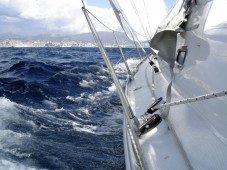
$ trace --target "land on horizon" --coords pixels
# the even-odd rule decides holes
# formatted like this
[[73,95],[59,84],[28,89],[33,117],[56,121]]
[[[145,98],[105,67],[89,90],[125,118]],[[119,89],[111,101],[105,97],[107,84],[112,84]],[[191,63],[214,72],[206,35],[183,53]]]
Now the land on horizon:
[[[4,33],[0,34],[0,47],[40,47],[44,46],[51,47],[57,46],[61,47],[80,46],[86,46],[90,47],[96,46],[94,39],[91,33],[86,33],[71,35],[53,34],[45,33],[47,34],[31,35],[21,35],[8,32],[10,33]],[[103,43],[107,45],[108,46],[113,46],[116,44],[112,33],[110,32],[99,32],[99,35]],[[127,36],[122,32],[116,32],[116,35],[120,44],[124,46],[126,46],[124,45],[130,46],[133,44],[131,40],[129,40]]]

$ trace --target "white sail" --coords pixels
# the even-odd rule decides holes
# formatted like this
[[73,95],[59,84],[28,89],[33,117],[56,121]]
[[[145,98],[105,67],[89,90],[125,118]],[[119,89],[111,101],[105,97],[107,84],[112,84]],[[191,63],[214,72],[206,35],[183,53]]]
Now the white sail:
[[163,0],[109,0],[118,19],[121,25],[126,33],[130,39],[138,41],[148,41],[152,38],[155,33],[158,26],[165,17],[167,14],[166,6]]

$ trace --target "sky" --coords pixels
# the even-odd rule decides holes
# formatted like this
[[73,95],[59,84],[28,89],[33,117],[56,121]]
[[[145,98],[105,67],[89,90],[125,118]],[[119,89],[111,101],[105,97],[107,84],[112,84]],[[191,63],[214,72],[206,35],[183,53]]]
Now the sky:
[[86,0],[87,3],[91,6],[96,6],[102,8],[110,8],[110,5],[108,0]]
[[[81,9],[82,5],[81,0],[0,0],[0,33],[11,33],[23,35],[33,35],[50,33],[55,34],[73,34],[89,32],[89,29],[83,13]],[[121,30],[120,25],[119,25],[111,8],[108,0],[84,0],[86,7],[91,11],[101,20],[107,25],[114,30]],[[97,30],[105,30],[99,25],[97,25]],[[167,0],[170,2],[175,0]]]

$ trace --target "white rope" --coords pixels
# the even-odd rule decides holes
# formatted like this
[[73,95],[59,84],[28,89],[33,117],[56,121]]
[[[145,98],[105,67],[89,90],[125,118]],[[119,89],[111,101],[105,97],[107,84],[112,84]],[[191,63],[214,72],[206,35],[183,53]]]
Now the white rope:
[[179,105],[184,104],[195,102],[200,101],[206,100],[219,97],[225,96],[227,95],[227,91],[222,91],[220,92],[219,92],[207,94],[200,96],[199,96],[192,98],[185,99],[173,102],[161,104],[160,105],[153,108],[151,109],[159,109],[171,106]]

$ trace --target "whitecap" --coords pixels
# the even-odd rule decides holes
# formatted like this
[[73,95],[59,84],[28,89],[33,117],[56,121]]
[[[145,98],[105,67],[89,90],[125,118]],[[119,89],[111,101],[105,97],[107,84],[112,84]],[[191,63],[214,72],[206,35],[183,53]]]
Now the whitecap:
[[3,97],[0,97],[0,127],[1,129],[5,127],[5,122],[8,120],[15,120],[19,119],[19,117],[17,113],[16,107],[16,103],[12,102],[8,99]]
[[55,109],[54,111],[59,112],[65,111],[65,109],[63,107],[59,109]]
[[68,112],[70,116],[71,116],[76,119],[82,121],[83,121],[85,120],[81,118],[73,113],[69,112]]
[[84,107],[82,107],[76,110],[79,111],[88,115],[89,113],[89,109]]
[[79,85],[82,87],[90,87],[96,83],[92,80],[86,81],[88,80],[83,80],[79,82]]
[[15,148],[11,149],[4,149],[4,152],[7,153],[8,153],[17,157],[22,158],[29,158],[31,155],[31,153],[21,153],[19,149],[18,151],[18,148]]
[[5,110],[11,108],[13,108],[15,104],[15,103],[12,102],[8,99],[4,97],[0,97],[0,108],[1,110]]
[[[9,121],[20,121],[24,122],[24,120],[21,118],[20,117],[18,113],[18,107],[21,106],[14,102],[12,102],[8,99],[3,97],[0,97],[0,127],[1,131],[0,136],[0,146],[1,146],[3,140],[10,137],[10,138],[14,138],[12,140],[18,139],[24,137],[30,137],[30,134],[20,133],[15,132],[10,130],[5,129],[5,128],[8,124]],[[36,124],[34,122],[30,120],[26,120],[26,122],[25,123],[29,125],[34,128],[36,128]]]
[[93,125],[82,125],[76,122],[72,122],[73,129],[79,132],[85,132],[95,134],[95,131],[97,127]]
[[107,91],[103,91],[105,90],[101,91],[97,91],[99,92],[89,94],[81,93],[80,96],[67,96],[66,99],[67,99],[74,102],[82,102],[80,101],[92,102],[103,99],[103,96],[104,98],[107,94]]
[[66,97],[66,99],[67,99],[74,102],[79,102],[83,100],[84,94],[85,93],[81,93],[79,97],[69,96]]
[[57,104],[52,101],[48,100],[43,100],[42,103],[47,106],[51,108],[57,108]]
[[103,125],[105,126],[101,126],[87,125],[83,125],[76,122],[72,122],[73,128],[75,130],[79,132],[92,133],[90,134],[101,135],[109,134],[111,133],[111,129],[110,127]]
[[95,100],[95,96],[93,94],[89,94],[88,97],[90,100],[94,101]]
[[89,94],[88,97],[91,101],[98,100],[100,100],[102,98],[103,94],[102,92],[97,92],[93,94]]
[[101,79],[104,80],[108,79],[108,77],[104,76],[97,76]]
[[[12,139],[13,138],[14,140],[26,137],[29,138],[31,135],[28,133],[20,133],[9,130],[3,129],[4,130],[0,130],[1,131],[0,136],[1,141],[4,141],[4,139],[8,139],[8,138]],[[0,145],[1,148],[3,146],[1,145]]]
[[1,160],[0,161],[0,169],[9,170],[35,170],[37,169],[33,167],[29,167],[21,164],[17,162],[13,162],[8,160],[3,159]]
[[[131,72],[135,70],[137,66],[140,62],[140,59],[135,59],[129,58],[128,60],[127,58],[127,63],[129,67],[129,68],[131,71]],[[122,62],[117,64],[116,64],[114,68],[116,69],[116,73],[120,74],[122,73],[126,73],[127,71],[125,64]]]
[[129,58],[131,59],[127,59],[127,63],[128,63],[130,69],[135,69],[141,61],[140,59],[135,59]]
[[116,89],[116,87],[114,83],[111,83],[113,84],[109,87],[108,88],[108,89],[110,92],[114,92]]

